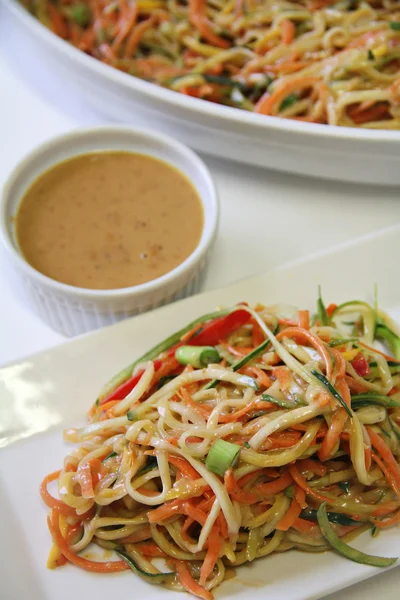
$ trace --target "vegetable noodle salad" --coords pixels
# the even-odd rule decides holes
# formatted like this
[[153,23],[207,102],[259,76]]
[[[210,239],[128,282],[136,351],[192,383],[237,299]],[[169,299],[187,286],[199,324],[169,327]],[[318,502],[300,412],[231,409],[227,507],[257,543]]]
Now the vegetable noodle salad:
[[[270,554],[295,548],[312,553],[332,549],[353,561],[384,568],[398,560],[364,554],[347,544],[358,534],[368,530],[374,533],[400,522],[400,339],[389,316],[359,300],[326,307],[319,297],[317,314],[311,318],[308,311],[281,306],[251,308],[244,303],[201,317],[148,352],[112,380],[89,411],[89,425],[64,432],[65,440],[79,445],[66,458],[62,470],[46,476],[41,487],[42,498],[51,510],[48,522],[53,542],[47,566],[54,568],[69,562],[88,571],[107,573],[130,569],[147,582],[187,591],[206,600],[214,598],[211,590],[232,575],[232,568]],[[91,560],[81,554],[93,542],[100,555]],[[103,549],[115,551],[115,560],[105,557]],[[56,480],[59,493],[48,487]]]
[[26,7],[42,22],[57,34],[88,54],[127,73],[187,95],[263,114],[316,123],[376,129],[400,129],[400,10],[398,0],[302,0],[294,1],[266,0],[22,0]]

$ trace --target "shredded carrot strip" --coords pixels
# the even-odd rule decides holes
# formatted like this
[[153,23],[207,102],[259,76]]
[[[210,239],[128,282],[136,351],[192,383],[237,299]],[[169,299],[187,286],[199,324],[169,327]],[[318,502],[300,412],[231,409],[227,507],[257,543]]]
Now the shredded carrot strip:
[[48,475],[44,478],[41,484],[40,489],[40,493],[43,500],[49,508],[53,509],[57,509],[62,515],[76,516],[76,510],[72,507],[65,504],[62,501],[55,498],[49,493],[47,487],[50,482],[57,480],[62,470],[59,470]]
[[135,549],[142,553],[145,557],[160,557],[164,558],[169,556],[161,550],[155,543],[151,542],[140,542],[142,543],[136,544]]
[[369,388],[358,381],[349,376],[346,375],[345,378],[344,378],[351,391],[357,393],[361,393],[369,391]]
[[[128,35],[132,28],[134,28],[135,24],[137,20],[139,11],[136,2],[129,4],[124,1],[122,11],[122,25],[111,46],[112,49],[115,54],[119,51],[125,39]],[[138,43],[133,47],[135,48]]]
[[282,42],[286,45],[290,45],[293,41],[295,37],[296,29],[295,25],[291,20],[285,19],[281,22],[282,38]]
[[128,58],[132,56],[137,48],[142,38],[144,33],[154,25],[156,21],[156,17],[154,15],[145,20],[138,24],[132,31],[129,37],[128,37],[124,54]]
[[83,569],[88,571],[106,573],[123,571],[129,569],[129,567],[124,561],[106,562],[96,562],[80,557],[71,550],[62,535],[59,528],[59,519],[60,511],[57,509],[53,509],[50,522],[52,536],[54,542],[68,561]]
[[304,476],[300,472],[295,464],[290,464],[288,468],[289,472],[293,479],[297,484],[300,487],[306,492],[306,494],[320,501],[321,502],[325,502],[330,503],[333,501],[328,497],[323,495],[316,491],[308,485],[306,480]]
[[204,587],[200,586],[193,578],[191,574],[188,566],[185,561],[176,560],[175,563],[175,567],[181,584],[188,592],[193,594],[205,600],[213,600],[214,598],[211,592],[207,591]]
[[208,548],[207,553],[202,565],[200,573],[200,578],[199,582],[203,587],[211,574],[219,557],[221,546],[221,540],[218,528],[218,526],[214,526],[212,529],[208,538]]
[[269,115],[273,114],[273,112],[277,105],[280,105],[287,96],[296,90],[310,88],[317,84],[318,79],[314,77],[300,77],[281,83],[277,89],[271,94],[267,91],[256,104],[255,111],[262,114]]
[[295,498],[298,503],[303,510],[307,507],[306,496],[305,490],[297,485],[295,487]]
[[387,468],[385,464],[375,453],[371,452],[371,456],[383,473],[385,477],[391,486],[396,495],[400,498],[400,490],[397,482],[390,470]]
[[266,470],[262,469],[259,469],[250,473],[249,473],[238,480],[237,483],[241,488],[245,486],[248,482],[253,480],[257,478],[260,474],[262,472]]
[[164,520],[175,514],[183,513],[183,501],[178,499],[171,501],[164,504],[155,509],[152,510],[147,513],[148,521],[151,523],[156,523],[160,521]]
[[233,412],[229,414],[225,414],[221,413],[218,418],[219,423],[228,423],[237,421],[245,415],[255,408],[256,404],[255,402],[251,402],[241,409]]
[[290,486],[293,482],[292,476],[286,471],[282,476],[270,482],[263,484],[258,484],[255,489],[261,494],[265,497],[277,494],[285,489]]
[[300,505],[296,499],[294,499],[291,504],[290,507],[286,513],[276,526],[276,529],[282,531],[288,531],[293,525],[299,517],[302,509]]
[[244,504],[249,504],[247,505],[255,504],[259,499],[256,494],[246,492],[242,490],[238,485],[238,483],[235,479],[231,466],[226,472],[224,478],[225,487],[232,498],[233,499]]
[[302,459],[298,461],[301,470],[304,470],[312,472],[316,475],[321,477],[325,475],[327,470],[326,466],[322,465],[319,461],[314,460],[310,458],[305,458],[307,459]]
[[397,462],[392,453],[390,449],[379,435],[371,428],[367,426],[367,430],[372,444],[376,449],[379,453],[383,460],[385,464],[387,469],[387,473],[390,474],[390,479],[388,479],[389,483],[393,486],[395,484],[394,490],[396,494],[400,497],[399,489],[400,487],[400,470]]
[[377,121],[390,117],[389,109],[390,107],[388,103],[381,103],[383,104],[378,104],[370,108],[359,113],[354,112],[349,108],[347,112],[350,117],[355,124],[360,125],[364,123],[370,122]]
[[378,528],[385,528],[390,527],[399,523],[400,523],[400,510],[391,518],[383,521],[379,520],[372,519],[373,524]]
[[335,348],[331,348],[330,350],[333,355],[335,359],[335,361],[336,379],[340,379],[344,377],[346,373],[346,361],[343,356],[341,352]]
[[168,461],[172,464],[183,474],[187,477],[193,480],[198,479],[200,476],[198,472],[191,466],[189,462],[184,459],[184,458],[172,455],[168,455]]
[[229,48],[230,45],[228,41],[222,38],[214,33],[208,20],[205,15],[205,0],[189,0],[189,20],[198,31],[204,39],[214,46],[225,49]]
[[267,389],[271,386],[273,382],[267,374],[261,369],[257,367],[253,366],[246,366],[239,370],[242,373],[251,376],[255,376],[259,384],[263,386]]
[[178,391],[177,396],[179,397],[189,406],[196,412],[203,417],[208,418],[211,412],[212,408],[198,403],[194,401],[191,395],[188,390],[184,386]]
[[299,310],[299,327],[303,329],[309,330],[310,326],[310,314],[308,310]]
[[297,531],[304,534],[309,534],[316,530],[317,529],[317,525],[311,522],[306,520],[299,517],[293,522],[292,527]]

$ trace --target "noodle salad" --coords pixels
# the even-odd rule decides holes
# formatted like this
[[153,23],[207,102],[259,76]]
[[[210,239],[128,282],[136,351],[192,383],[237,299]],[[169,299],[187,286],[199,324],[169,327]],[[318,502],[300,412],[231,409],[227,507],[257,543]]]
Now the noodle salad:
[[261,114],[315,123],[375,129],[400,129],[400,12],[398,0],[93,0],[21,0],[28,10],[55,33],[79,49],[105,63],[134,76],[187,95]]
[[[47,567],[59,567],[67,562],[91,572],[108,573],[130,570],[150,583],[189,592],[205,600],[213,600],[212,589],[231,576],[233,568],[271,554],[292,549],[315,552],[332,549],[352,561],[387,568],[398,559],[364,554],[347,543],[364,531],[376,532],[400,523],[400,340],[395,325],[384,312],[359,300],[326,307],[319,296],[316,315],[284,305],[250,307],[244,303],[203,316],[165,340],[111,380],[89,411],[89,423],[82,428],[65,430],[64,439],[77,445],[66,458],[62,469],[45,477],[41,486],[41,496],[51,511],[47,521],[53,542]],[[92,560],[87,557],[88,545],[98,553]]]

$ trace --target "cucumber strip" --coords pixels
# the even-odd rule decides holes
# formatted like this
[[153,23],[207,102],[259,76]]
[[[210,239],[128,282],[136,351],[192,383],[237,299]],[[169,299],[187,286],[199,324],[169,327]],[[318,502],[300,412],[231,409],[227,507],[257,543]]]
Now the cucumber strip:
[[146,463],[137,471],[136,475],[141,475],[154,469],[157,468],[158,464],[157,458],[153,456],[148,456]]
[[328,345],[331,347],[334,347],[346,344],[352,342],[357,342],[358,340],[358,338],[354,337],[350,338],[344,338],[331,340]]
[[262,399],[268,402],[270,402],[279,406],[280,407],[287,409],[292,409],[296,408],[300,406],[305,406],[305,404],[300,402],[294,403],[289,402],[285,400],[278,399],[269,395],[270,394],[263,393],[262,395]]
[[117,456],[119,455],[115,452],[111,452],[108,456],[104,458],[102,462],[104,462],[109,459]]
[[[345,526],[359,525],[361,521],[356,521],[350,517],[344,514],[335,512],[326,512],[329,522],[339,524]],[[300,517],[304,519],[309,521],[313,521],[317,522],[317,509],[308,508],[301,511]]]
[[161,585],[165,585],[166,583],[170,583],[174,580],[176,575],[175,572],[163,573],[160,572],[155,574],[146,572],[139,567],[131,557],[127,554],[123,548],[117,548],[116,551],[119,556],[123,559],[135,574],[149,583]]
[[383,395],[378,393],[370,392],[365,392],[352,396],[352,408],[360,408],[361,406],[365,406],[373,404],[381,405],[387,407],[400,407],[400,401],[394,399],[388,396]]
[[[388,363],[389,369],[391,374],[394,375],[400,373],[400,364],[391,361],[387,361]],[[370,366],[370,377],[376,378],[381,376],[380,375],[379,370],[376,362],[372,362],[369,366]]]
[[398,441],[400,441],[400,427],[398,427],[396,423],[395,424],[389,415],[388,414],[387,420],[391,429],[395,436]]
[[339,553],[346,558],[361,564],[384,568],[392,565],[399,559],[395,558],[389,558],[379,557],[372,555],[368,555],[349,546],[338,537],[330,524],[326,508],[326,504],[324,501],[320,506],[317,512],[317,518],[322,534],[330,545]]
[[325,376],[314,369],[310,372],[320,381],[321,381],[330,393],[342,406],[345,409],[351,419],[353,417],[353,413],[351,409],[347,405],[341,396],[334,387],[333,387]]
[[330,318],[331,322],[334,322],[336,317],[341,313],[358,312],[363,315],[364,340],[371,345],[375,337],[375,331],[377,323],[377,318],[375,310],[367,303],[359,300],[344,302],[336,308],[332,313]]
[[245,85],[226,76],[220,76],[209,74],[204,73],[202,76],[206,82],[220,85],[224,86],[237,88],[242,91],[246,91],[246,85]]
[[400,339],[396,333],[395,333],[386,325],[380,322],[376,327],[375,334],[376,338],[386,341],[391,351],[397,360],[400,360]]

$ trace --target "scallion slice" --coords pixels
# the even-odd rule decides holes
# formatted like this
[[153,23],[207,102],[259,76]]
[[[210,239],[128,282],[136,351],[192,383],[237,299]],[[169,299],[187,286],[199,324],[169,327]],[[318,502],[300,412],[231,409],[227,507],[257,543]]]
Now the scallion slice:
[[239,457],[241,446],[219,439],[211,446],[206,459],[206,466],[210,472],[211,471],[223,477],[228,468],[235,465]]
[[318,289],[317,311],[318,318],[320,325],[325,326],[329,325],[330,321],[330,319],[327,313],[326,308],[322,299],[321,292],[321,286],[319,286]]
[[218,363],[220,360],[220,355],[214,346],[193,346],[185,345],[178,348],[175,353],[175,357],[178,362],[183,365],[190,365],[196,368],[201,368],[213,363]]
[[137,414],[134,410],[129,410],[127,414],[127,417],[128,421],[136,421],[138,419]]

